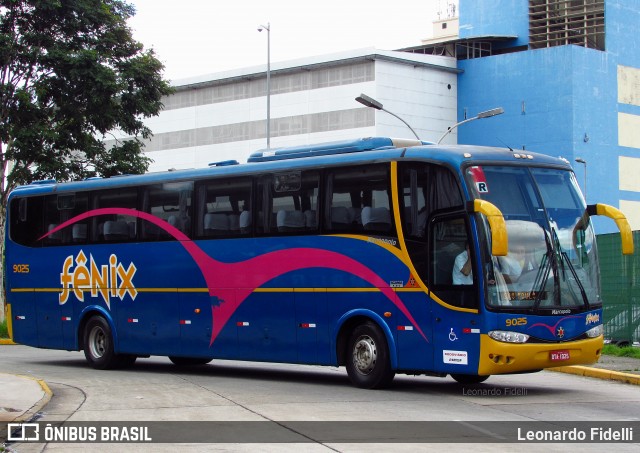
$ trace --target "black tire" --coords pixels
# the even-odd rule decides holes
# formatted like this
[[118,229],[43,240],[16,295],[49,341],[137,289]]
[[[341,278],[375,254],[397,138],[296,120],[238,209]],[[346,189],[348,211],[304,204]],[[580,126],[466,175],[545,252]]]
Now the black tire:
[[122,365],[122,357],[116,354],[115,355],[112,331],[107,321],[102,316],[92,316],[84,327],[83,343],[84,353],[87,360],[95,369],[111,369],[116,368]]
[[350,335],[346,357],[346,367],[349,378],[354,385],[360,388],[371,389],[385,388],[390,384],[396,374],[391,368],[389,348],[385,335],[378,325],[373,322],[367,322],[356,327]]
[[487,375],[477,375],[455,374],[451,374],[451,377],[459,383],[465,385],[478,384],[484,382],[491,376]]
[[196,366],[203,365],[207,364],[213,360],[209,358],[186,357],[174,356],[168,356],[171,362],[178,366]]

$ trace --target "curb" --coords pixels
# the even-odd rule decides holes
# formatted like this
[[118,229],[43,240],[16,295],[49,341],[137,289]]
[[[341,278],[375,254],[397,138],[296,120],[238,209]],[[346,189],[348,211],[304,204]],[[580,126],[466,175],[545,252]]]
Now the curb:
[[11,339],[5,338],[0,338],[0,345],[15,345],[18,343],[13,342]]
[[36,379],[36,380],[42,389],[45,394],[41,400],[33,406],[34,413],[38,413],[48,404],[51,399],[53,395],[52,391],[44,380],[40,379]]
[[640,375],[609,370],[583,366],[579,366],[568,366],[549,368],[546,370],[550,371],[559,372],[606,380],[612,380],[635,385],[640,385]]
[[45,395],[30,408],[26,411],[20,416],[13,421],[20,422],[28,421],[31,419],[47,405],[51,399],[53,395],[53,393],[46,382],[44,380],[35,378],[30,376],[20,375],[15,375],[19,377],[30,379],[35,381],[39,384]]
[[44,394],[39,400],[35,402],[29,407],[23,411],[21,415],[19,415],[14,418],[2,418],[2,422],[20,423],[24,422],[28,422],[34,418],[50,401],[53,395],[53,393],[45,381],[31,376],[5,373],[1,373],[2,375],[22,379],[27,379],[36,382],[40,387]]

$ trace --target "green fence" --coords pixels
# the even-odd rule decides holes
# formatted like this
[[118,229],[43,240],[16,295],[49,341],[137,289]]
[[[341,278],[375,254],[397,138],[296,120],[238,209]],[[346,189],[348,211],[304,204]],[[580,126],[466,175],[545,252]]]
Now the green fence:
[[622,255],[620,235],[618,233],[598,235],[597,240],[601,271],[602,296],[604,303],[604,330],[605,338],[619,343],[640,342],[640,231],[633,231],[635,249],[634,254],[629,256]]

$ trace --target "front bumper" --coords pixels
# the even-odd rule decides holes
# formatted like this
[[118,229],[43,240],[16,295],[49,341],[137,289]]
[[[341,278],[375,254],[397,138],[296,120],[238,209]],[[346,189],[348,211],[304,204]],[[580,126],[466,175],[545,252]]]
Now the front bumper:
[[[485,375],[504,374],[531,371],[561,366],[590,364],[597,362],[601,354],[605,337],[601,336],[591,339],[580,340],[563,343],[534,343],[520,344],[499,342],[484,334],[481,335],[480,356],[478,371],[478,375]],[[562,361],[551,361],[550,356],[550,351],[569,351],[570,358]]]

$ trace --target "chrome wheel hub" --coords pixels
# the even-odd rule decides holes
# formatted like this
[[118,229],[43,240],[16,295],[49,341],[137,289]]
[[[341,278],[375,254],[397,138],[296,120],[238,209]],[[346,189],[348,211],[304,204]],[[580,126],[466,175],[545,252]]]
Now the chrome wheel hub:
[[353,362],[358,372],[364,375],[370,374],[373,370],[376,364],[377,358],[377,348],[375,343],[372,338],[364,334],[363,336],[359,337],[354,346],[353,351]]
[[103,356],[106,349],[105,345],[107,340],[104,331],[99,327],[95,327],[90,331],[89,342],[92,356],[99,358]]

